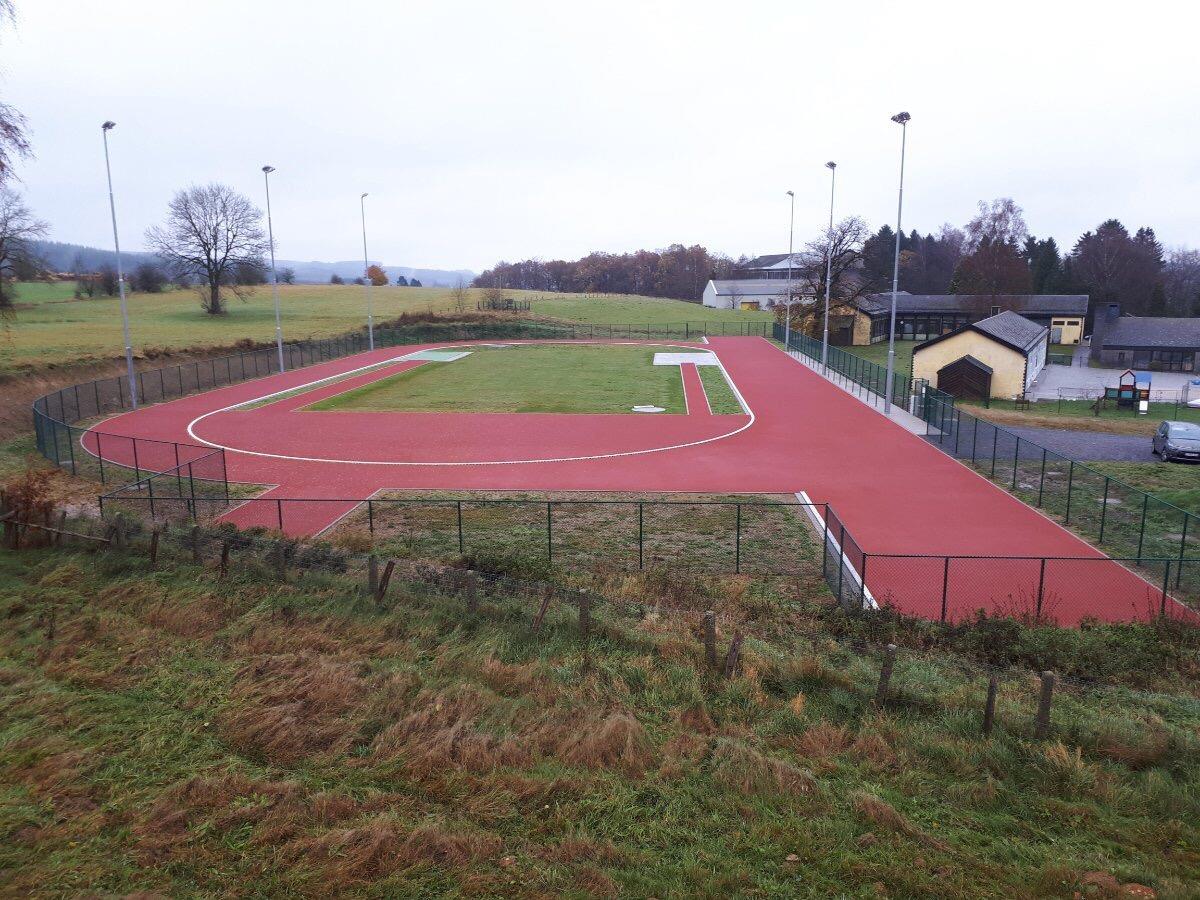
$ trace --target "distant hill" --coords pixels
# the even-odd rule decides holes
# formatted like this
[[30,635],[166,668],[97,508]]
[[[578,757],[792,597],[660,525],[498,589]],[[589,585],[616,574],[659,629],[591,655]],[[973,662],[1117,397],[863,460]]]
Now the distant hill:
[[[115,265],[115,253],[111,250],[54,241],[34,241],[36,251],[50,269],[61,272],[74,271],[77,267],[89,271],[94,271],[106,265]],[[346,261],[332,262],[281,260],[276,261],[279,268],[293,268],[297,282],[312,283],[326,283],[334,273],[349,281],[363,274],[362,261]],[[401,273],[407,278],[417,277],[424,286],[453,286],[460,278],[469,285],[477,274],[470,270],[443,270],[386,264],[382,264],[392,283]],[[122,251],[123,266],[128,270],[142,262],[156,260],[152,253]]]

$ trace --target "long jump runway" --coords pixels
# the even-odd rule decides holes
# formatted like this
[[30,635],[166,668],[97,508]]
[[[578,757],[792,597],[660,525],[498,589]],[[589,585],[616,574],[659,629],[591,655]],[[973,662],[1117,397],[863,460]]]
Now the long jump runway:
[[[207,392],[117,416],[96,427],[107,434],[223,447],[230,481],[274,486],[260,498],[323,498],[329,502],[289,506],[284,529],[293,535],[317,534],[357,505],[333,502],[393,489],[521,491],[599,491],[808,494],[815,503],[828,502],[869,558],[866,581],[874,596],[912,614],[937,617],[942,595],[942,559],[886,559],[882,555],[1105,558],[1103,554],[1050,519],[831,384],[762,337],[729,337],[696,344],[669,342],[675,348],[716,353],[746,409],[743,415],[712,415],[695,367],[682,366],[688,414],[615,415],[308,411],[303,406],[422,363],[398,358],[423,350],[470,346],[462,343],[383,349]],[[1066,625],[1087,617],[1122,621],[1156,612],[1162,591],[1117,563],[1059,563],[1043,575],[1036,559],[955,561],[952,619],[969,615],[979,608],[1013,612],[1041,579],[1055,618]],[[225,517],[241,526],[277,525],[275,503],[257,501],[238,507]],[[289,391],[370,367],[368,371],[293,396]],[[267,405],[237,408],[276,393],[285,395]],[[83,447],[95,451],[95,432],[87,433]]]

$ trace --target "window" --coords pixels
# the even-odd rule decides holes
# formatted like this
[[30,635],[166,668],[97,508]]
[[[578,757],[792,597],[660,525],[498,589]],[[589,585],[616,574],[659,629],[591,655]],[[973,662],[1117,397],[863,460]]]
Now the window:
[[995,305],[991,307],[991,315],[993,316],[998,315],[1001,311],[1001,306]]
[[1123,351],[1119,351],[1117,354],[1117,363],[1123,365],[1126,361],[1126,353]]
[[1055,326],[1065,326],[1069,324],[1067,320],[1060,319],[1056,319],[1051,323]]

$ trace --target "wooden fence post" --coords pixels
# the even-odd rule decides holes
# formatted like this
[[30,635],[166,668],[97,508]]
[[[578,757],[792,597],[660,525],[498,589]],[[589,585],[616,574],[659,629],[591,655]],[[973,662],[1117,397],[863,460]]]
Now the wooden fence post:
[[151,534],[149,550],[149,564],[152,569],[156,567],[159,547],[160,535],[159,529],[155,528]]
[[550,605],[554,596],[554,591],[553,587],[546,587],[543,599],[538,611],[533,620],[533,630],[535,633],[540,631],[544,618],[548,611]]
[[581,637],[585,640],[589,639],[590,631],[590,615],[591,599],[590,594],[582,589],[579,593],[578,606],[578,626]]
[[395,560],[389,559],[386,564],[375,595],[377,605],[382,605],[386,595],[388,588],[395,566]]
[[190,540],[192,552],[192,559],[194,564],[201,564],[201,549],[200,530],[199,526],[193,525],[190,531]]
[[221,579],[227,578],[228,573],[228,568],[231,545],[230,540],[225,540],[222,544],[219,568],[219,574]]
[[368,556],[367,587],[367,591],[369,595],[374,597],[378,594],[379,574],[377,555],[372,553]]
[[724,663],[723,674],[726,679],[730,679],[735,675],[738,666],[741,646],[744,638],[741,632],[735,632],[730,644]]
[[275,572],[277,579],[281,581],[286,580],[286,549],[283,541],[279,540],[275,542],[273,550],[274,564]]
[[985,736],[990,736],[992,732],[994,724],[994,719],[998,690],[998,678],[994,675],[990,677],[988,685],[982,724],[982,731]]
[[477,614],[479,609],[478,590],[478,576],[476,572],[472,570],[467,570],[465,588],[468,613],[473,616]]
[[59,516],[57,528],[58,532],[54,535],[53,540],[54,546],[61,547],[64,541],[67,518],[67,513],[64,509]]
[[1050,727],[1050,717],[1052,698],[1056,679],[1054,673],[1045,670],[1041,675],[1041,689],[1034,726],[1035,739],[1043,739],[1048,736]]
[[711,610],[704,612],[703,621],[703,638],[707,663],[710,669],[717,669],[715,612]]
[[886,648],[875,697],[875,704],[881,707],[885,702],[887,697],[897,652],[897,646],[889,643]]

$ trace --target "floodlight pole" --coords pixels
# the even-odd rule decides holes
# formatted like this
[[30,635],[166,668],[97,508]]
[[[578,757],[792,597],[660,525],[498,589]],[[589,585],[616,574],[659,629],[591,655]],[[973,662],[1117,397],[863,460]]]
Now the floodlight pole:
[[823,374],[828,374],[827,362],[829,342],[829,326],[832,252],[833,248],[833,229],[834,191],[836,176],[836,162],[831,161],[826,163],[826,167],[831,171],[831,193],[828,240],[827,249],[827,265],[825,291],[824,323],[823,332],[822,355],[821,359]]
[[785,303],[785,351],[790,352],[790,309],[792,301],[792,276],[794,217],[794,192],[790,190],[786,192],[789,197],[790,206],[789,236],[787,274],[787,295]]
[[371,281],[369,274],[369,263],[368,259],[365,220],[365,199],[369,194],[363,193],[360,197],[360,203],[362,219],[362,225],[364,256],[364,280],[367,302],[368,337],[370,350],[374,350],[373,319]]
[[911,117],[908,112],[902,112],[890,118],[902,127],[902,137],[896,239],[894,259],[894,268],[889,327],[889,346],[887,358],[885,393],[883,411],[885,415],[889,414],[893,397],[894,352],[900,255],[904,168],[906,144],[906,126]]
[[271,280],[274,304],[275,330],[278,358],[278,367],[281,375],[285,370],[281,325],[281,316],[274,247],[270,194],[269,189],[269,174],[275,171],[274,167],[267,165],[262,167],[266,192],[267,213],[271,268]]
[[123,331],[131,405],[133,409],[138,409],[138,399],[131,343],[130,328],[120,251],[109,155],[107,140],[107,134],[116,124],[111,121],[106,121],[101,125],[105,156],[106,171],[113,231],[119,294],[119,300]]

